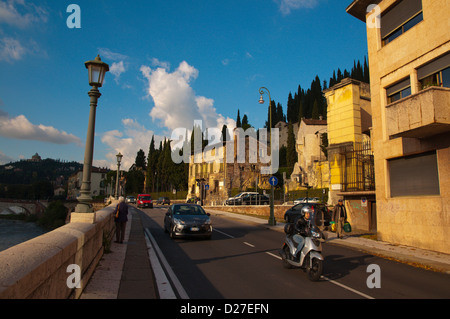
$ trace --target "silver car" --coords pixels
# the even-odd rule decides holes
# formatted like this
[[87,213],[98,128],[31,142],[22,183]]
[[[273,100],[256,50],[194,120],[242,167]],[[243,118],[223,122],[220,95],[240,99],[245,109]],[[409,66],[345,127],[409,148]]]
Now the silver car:
[[212,232],[212,226],[209,213],[206,213],[200,205],[184,203],[182,204],[172,204],[166,213],[164,220],[164,230],[169,233],[171,238],[182,237],[204,237],[208,239],[211,238]]

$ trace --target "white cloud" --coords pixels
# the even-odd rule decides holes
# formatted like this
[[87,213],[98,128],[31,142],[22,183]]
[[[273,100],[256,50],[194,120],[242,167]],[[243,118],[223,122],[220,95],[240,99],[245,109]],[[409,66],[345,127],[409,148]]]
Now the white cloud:
[[[147,156],[148,154],[148,150],[151,140],[154,135],[154,132],[146,129],[143,125],[139,124],[136,120],[130,119],[123,119],[122,124],[124,128],[124,132],[120,132],[119,130],[113,130],[104,133],[101,138],[102,143],[103,143],[110,147],[110,151],[107,153],[106,158],[109,159],[109,168],[113,169],[117,168],[116,154],[121,153],[123,157],[121,165],[124,169],[128,170],[135,161],[136,155],[141,148]],[[155,135],[155,145],[157,146],[165,138]],[[102,166],[106,166],[104,162]]]
[[80,146],[82,145],[81,140],[77,137],[64,131],[61,131],[51,126],[46,126],[41,124],[37,125],[33,124],[23,115],[11,118],[4,112],[0,112],[0,135],[7,138],[27,140],[34,140],[57,144],[67,144],[74,143]]
[[9,62],[20,60],[25,54],[26,50],[18,40],[12,38],[6,37],[1,39],[0,40],[0,61],[4,61]]
[[283,15],[287,15],[291,13],[291,9],[292,10],[303,8],[312,8],[316,6],[319,1],[320,0],[275,0],[279,5],[281,11]]
[[112,52],[110,49],[104,48],[100,48],[98,49],[99,55],[103,58],[104,58],[115,61],[126,60],[127,58],[127,56],[116,52]]
[[33,4],[28,4],[24,1],[18,0],[7,0],[9,1],[0,2],[0,23],[9,25],[23,29],[30,26],[34,23],[47,22],[48,18],[48,12],[42,7],[37,6]]
[[[100,55],[102,59],[111,60],[113,61],[111,65],[110,66],[110,70],[109,70],[114,77],[115,82],[119,85],[119,79],[121,75],[127,71],[127,63],[125,62],[128,58],[127,56],[120,53],[114,52],[106,48],[99,48],[98,50]],[[132,87],[128,84],[123,84],[122,87],[126,88],[130,88]]]
[[1,151],[0,152],[0,165],[3,165],[14,161],[14,159],[12,157],[8,156]]
[[195,80],[199,74],[198,70],[184,61],[171,73],[166,68],[160,67],[154,70],[147,66],[141,66],[141,71],[143,75],[148,81],[147,94],[153,98],[154,105],[149,114],[153,120],[161,120],[164,126],[171,130],[179,128],[184,128],[191,130],[195,120],[203,120],[203,129],[217,127],[221,129],[222,125],[226,123],[228,127],[235,127],[235,121],[218,114],[214,106],[214,99],[196,95],[191,85],[191,81]]
[[123,61],[121,61],[117,63],[115,62],[113,62],[111,66],[109,71],[115,76],[115,80],[117,84],[119,79],[120,75],[126,71],[124,65]]

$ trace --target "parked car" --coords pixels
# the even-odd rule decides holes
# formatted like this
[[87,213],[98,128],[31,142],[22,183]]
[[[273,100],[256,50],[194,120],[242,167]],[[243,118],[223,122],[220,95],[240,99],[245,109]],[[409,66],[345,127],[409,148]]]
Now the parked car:
[[175,204],[171,205],[166,213],[164,220],[164,230],[169,233],[171,238],[175,238],[179,236],[187,236],[211,238],[212,232],[212,226],[210,218],[210,214],[205,212],[203,208],[200,205],[184,203],[182,204]]
[[314,210],[316,218],[316,224],[320,226],[322,224],[321,220],[323,215],[324,222],[324,226],[329,226],[331,219],[331,212],[325,204],[319,203],[308,203],[300,203],[293,206],[285,212],[284,217],[285,221],[289,223],[294,223],[298,217],[302,215],[301,211],[303,207],[308,206]]
[[252,194],[250,195],[249,195],[242,197],[241,204],[244,205],[268,205],[270,200],[269,197],[263,194]]
[[294,201],[294,205],[301,203],[318,203],[320,201],[318,197],[311,198],[301,197],[303,198],[299,198],[295,200]]
[[170,205],[170,199],[167,197],[159,197],[157,201],[156,200],[156,204],[163,205],[165,204]]
[[136,198],[133,196],[127,196],[126,199],[126,203],[136,203]]
[[137,198],[137,207],[142,208],[148,207],[153,208],[153,204],[152,200],[151,195],[147,194],[139,194]]
[[242,201],[242,197],[249,195],[255,194],[255,195],[259,193],[255,192],[242,192],[232,197],[228,198],[225,203],[227,204],[225,205],[241,205]]

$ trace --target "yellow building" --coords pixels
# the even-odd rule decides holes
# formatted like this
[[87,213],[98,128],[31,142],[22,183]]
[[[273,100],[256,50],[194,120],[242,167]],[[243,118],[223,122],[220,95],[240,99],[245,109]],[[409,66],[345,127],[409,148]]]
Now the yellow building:
[[[269,175],[265,175],[261,174],[261,167],[268,165],[261,163],[257,154],[258,146],[259,141],[253,137],[245,134],[240,142],[238,143],[240,132],[235,130],[233,140],[213,145],[208,145],[210,153],[205,151],[198,154],[196,159],[192,154],[189,165],[188,186],[189,187],[188,198],[196,198],[203,199],[205,204],[220,205],[233,193],[240,191],[253,190],[251,191],[266,189],[270,188],[268,181]],[[229,149],[231,154],[226,154]]]
[[373,156],[370,139],[370,132],[372,124],[370,93],[369,84],[358,81],[347,77],[339,83],[324,91],[328,106],[327,110],[328,152],[328,159],[330,174],[329,204],[335,205],[338,199],[344,199],[351,224],[357,229],[376,231],[376,217],[375,184],[373,166]]
[[373,130],[372,131],[372,144],[374,149],[377,208],[377,225],[378,235],[381,240],[443,252],[450,254],[450,159],[450,0],[355,0],[347,8],[348,13],[366,23],[370,73]]

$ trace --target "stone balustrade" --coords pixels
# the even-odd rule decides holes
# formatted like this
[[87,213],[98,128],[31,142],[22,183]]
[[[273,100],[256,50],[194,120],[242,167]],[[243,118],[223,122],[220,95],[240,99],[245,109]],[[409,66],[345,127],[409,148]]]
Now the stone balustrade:
[[[94,223],[80,222],[80,219],[72,218],[71,222],[50,232],[0,252],[0,299],[55,299],[78,298],[87,284],[104,252],[105,247],[110,243],[114,230],[114,218],[113,214],[115,206],[114,204],[95,212]],[[80,280],[79,288],[73,287],[77,277],[77,273],[71,265],[79,268]]]

